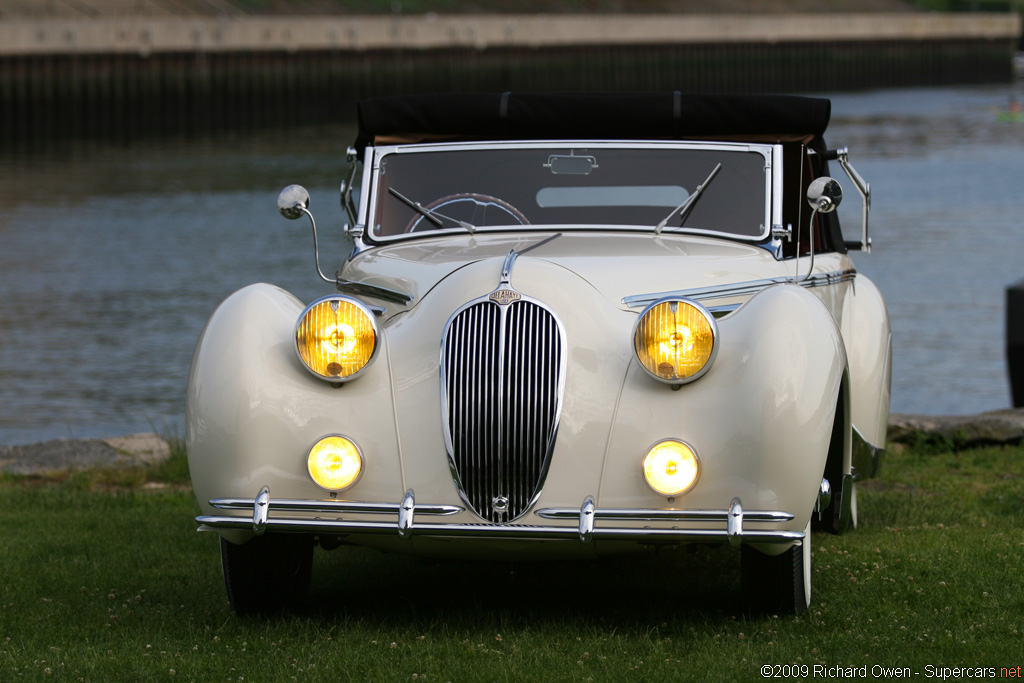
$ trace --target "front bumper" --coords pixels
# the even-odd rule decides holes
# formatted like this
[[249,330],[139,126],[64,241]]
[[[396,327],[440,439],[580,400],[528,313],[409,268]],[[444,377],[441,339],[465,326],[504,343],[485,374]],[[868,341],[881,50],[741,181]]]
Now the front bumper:
[[[461,506],[416,503],[414,491],[408,490],[400,503],[371,503],[325,500],[272,500],[265,486],[254,499],[213,499],[210,504],[219,510],[244,512],[248,515],[203,515],[196,518],[201,529],[250,531],[258,535],[267,531],[340,535],[353,534],[397,535],[403,538],[418,535],[440,538],[555,540],[576,540],[585,544],[595,539],[656,543],[726,542],[731,544],[795,542],[804,539],[804,532],[758,528],[765,523],[789,522],[795,516],[783,511],[745,510],[739,498],[734,498],[728,509],[599,509],[589,496],[579,508],[546,508],[536,511],[537,516],[546,520],[562,520],[575,522],[574,526],[445,523],[433,520],[464,512]],[[381,521],[345,518],[352,515],[388,517]],[[697,522],[721,525],[709,528],[684,528]]]

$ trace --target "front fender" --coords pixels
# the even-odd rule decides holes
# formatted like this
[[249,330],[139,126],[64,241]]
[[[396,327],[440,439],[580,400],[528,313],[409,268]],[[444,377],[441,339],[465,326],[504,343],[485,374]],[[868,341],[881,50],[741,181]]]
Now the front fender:
[[666,501],[673,507],[725,509],[734,497],[740,497],[745,507],[786,510],[796,517],[784,527],[802,531],[814,508],[829,448],[836,408],[847,360],[841,336],[832,316],[818,299],[800,287],[786,284],[765,289],[731,314],[719,320],[719,351],[713,366],[704,377],[675,391],[644,373],[634,361],[626,374],[609,444],[600,500],[608,507],[628,506],[647,498],[652,507],[665,506],[666,500],[646,487],[638,473],[645,449],[664,438],[680,439],[695,449],[701,464],[701,475],[693,489],[679,498]]
[[294,349],[294,327],[304,307],[298,299],[283,290],[265,283],[243,288],[224,301],[212,315],[198,341],[191,368],[186,401],[186,438],[190,471],[196,496],[204,514],[212,514],[210,498],[237,497],[252,499],[263,485],[273,481],[273,496],[281,498],[318,499],[328,494],[313,483],[306,470],[306,453],[316,440],[328,434],[359,430],[354,436],[361,449],[375,456],[366,459],[359,488],[372,499],[385,500],[400,499],[403,484],[397,460],[397,445],[391,385],[385,359],[388,355],[386,334],[378,342],[383,345],[374,362],[357,380],[337,387],[314,377],[304,369]]

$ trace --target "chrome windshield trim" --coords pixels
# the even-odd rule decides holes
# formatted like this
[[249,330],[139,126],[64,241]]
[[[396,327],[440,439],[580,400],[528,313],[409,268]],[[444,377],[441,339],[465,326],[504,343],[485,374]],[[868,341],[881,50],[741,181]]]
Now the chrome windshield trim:
[[[662,298],[689,298],[700,302],[740,296],[751,296],[768,287],[780,284],[793,283],[792,277],[788,276],[779,277],[706,287],[627,296],[622,299],[622,303],[630,308],[642,308]],[[854,268],[813,274],[808,279],[795,283],[805,288],[812,288],[832,285],[854,280],[857,272]]]
[[[365,228],[358,250],[406,240],[465,233],[460,227],[386,236],[375,234],[374,225],[376,221],[376,197],[370,197],[378,188],[382,160],[393,154],[411,154],[429,152],[480,151],[484,150],[561,148],[568,149],[667,149],[713,151],[729,153],[757,153],[764,159],[764,222],[758,235],[743,235],[725,231],[684,228],[665,229],[663,235],[695,235],[729,239],[745,243],[760,244],[770,237],[773,213],[780,200],[776,194],[778,186],[776,169],[781,169],[781,164],[775,161],[777,145],[768,143],[709,140],[639,140],[626,138],[611,140],[580,139],[422,142],[396,145],[392,144],[367,147],[360,217]],[[511,231],[538,230],[543,231],[604,230],[654,233],[654,225],[594,225],[570,223],[497,226],[477,226],[477,233],[506,233]]]
[[660,140],[623,138],[612,139],[564,138],[556,139],[426,142],[402,144],[377,145],[373,147],[374,153],[373,171],[378,170],[380,159],[391,153],[414,153],[432,151],[482,150],[508,148],[529,149],[542,149],[560,147],[570,149],[613,149],[617,148],[640,149],[663,149],[667,148],[723,151],[756,152],[768,157],[774,144],[758,142],[736,142],[717,140]]

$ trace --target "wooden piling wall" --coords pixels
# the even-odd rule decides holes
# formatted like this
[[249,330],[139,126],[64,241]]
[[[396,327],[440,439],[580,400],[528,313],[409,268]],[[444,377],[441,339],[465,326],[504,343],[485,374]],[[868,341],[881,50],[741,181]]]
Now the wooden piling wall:
[[[669,42],[598,41],[577,37],[576,41],[529,41],[504,33],[483,41],[478,31],[472,41],[449,32],[449,45],[419,44],[400,31],[392,32],[391,48],[365,39],[360,47],[336,44],[329,48],[299,39],[291,48],[279,33],[263,33],[267,49],[256,49],[245,41],[217,43],[194,31],[188,36],[203,47],[158,49],[153,34],[139,44],[144,34],[121,34],[121,43],[75,39],[76,48],[59,51],[47,41],[68,40],[69,33],[37,34],[35,44],[19,34],[24,50],[0,49],[0,139],[21,139],[42,136],[125,136],[262,125],[350,120],[357,98],[386,94],[437,91],[573,90],[680,90],[690,92],[810,92],[970,83],[1010,82],[1020,19],[1007,16],[996,29],[972,30],[910,31],[875,40],[843,38],[811,39],[821,28],[781,40],[749,40],[750,32],[735,31],[712,42],[695,35]],[[360,35],[350,30],[345,35],[355,41]]]

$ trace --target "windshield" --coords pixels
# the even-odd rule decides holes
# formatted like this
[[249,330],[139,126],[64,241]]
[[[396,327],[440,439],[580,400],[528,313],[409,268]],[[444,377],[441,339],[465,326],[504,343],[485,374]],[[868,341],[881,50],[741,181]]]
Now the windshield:
[[384,238],[429,231],[475,231],[492,228],[554,226],[561,228],[608,226],[671,232],[680,230],[722,233],[757,240],[767,235],[769,146],[753,149],[745,145],[693,147],[671,146],[639,146],[631,147],[507,146],[463,148],[453,145],[434,149],[423,147],[388,150],[379,158],[371,223],[373,237]]

